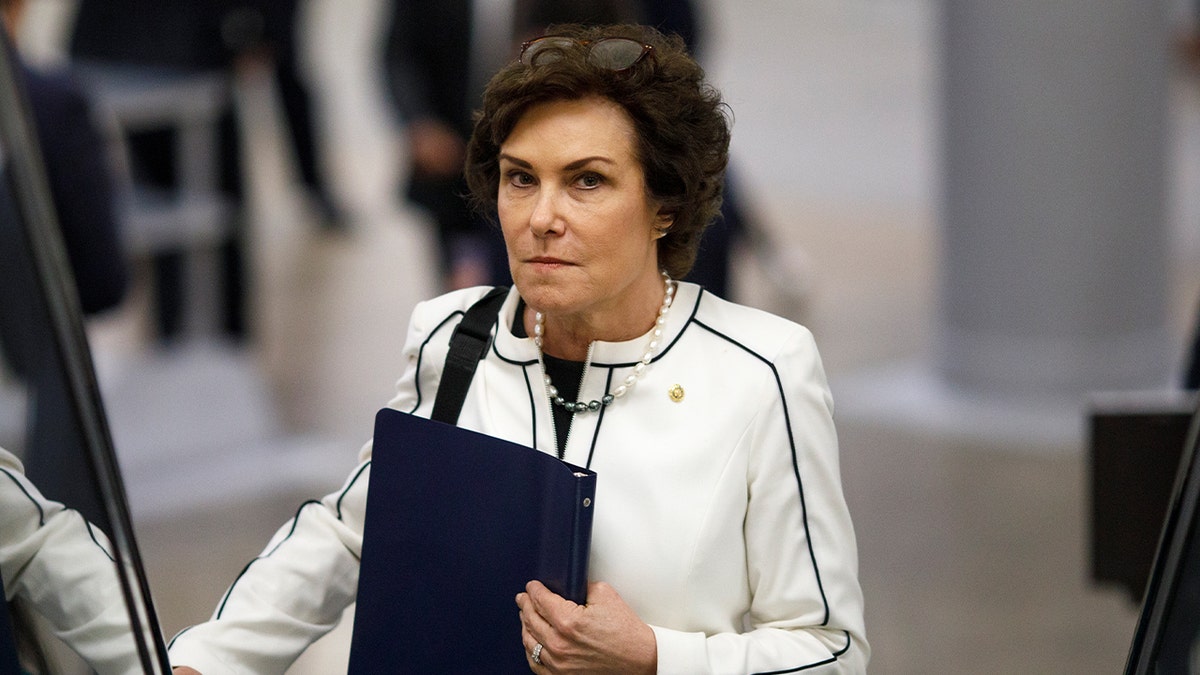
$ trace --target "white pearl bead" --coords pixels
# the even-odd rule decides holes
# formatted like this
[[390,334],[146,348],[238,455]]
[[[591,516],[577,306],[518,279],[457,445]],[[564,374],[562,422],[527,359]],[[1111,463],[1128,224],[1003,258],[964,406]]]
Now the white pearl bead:
[[615,398],[619,398],[623,396],[629,389],[624,385],[620,385],[613,390],[612,394]]

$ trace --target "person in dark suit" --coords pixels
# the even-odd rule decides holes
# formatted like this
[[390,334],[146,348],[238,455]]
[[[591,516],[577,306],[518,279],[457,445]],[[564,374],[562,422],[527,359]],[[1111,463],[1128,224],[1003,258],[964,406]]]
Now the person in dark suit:
[[90,106],[81,88],[68,71],[40,72],[26,68],[24,73],[31,110],[43,156],[48,183],[84,313],[90,315],[116,307],[124,298],[129,282],[129,273],[115,215],[113,183],[102,141],[94,125]]
[[[44,72],[21,66],[21,74],[51,198],[82,311],[91,316],[118,306],[125,296],[130,278],[114,209],[114,192],[103,143],[93,123],[90,107],[81,88],[68,71]],[[107,516],[90,475],[84,468],[88,465],[50,326],[48,313],[29,253],[29,244],[10,206],[3,219],[0,270],[0,343],[7,366],[28,388],[29,403],[24,454],[27,471],[49,497],[75,506],[91,521],[107,527]],[[0,0],[8,35],[15,34],[23,6],[22,0]]]
[[[120,64],[166,68],[184,72],[223,72],[231,74],[250,66],[267,67],[273,75],[282,102],[302,178],[324,227],[336,229],[343,223],[317,167],[314,126],[310,93],[298,73],[299,63],[294,29],[299,0],[80,0],[70,51],[76,60],[105,64]],[[248,260],[245,254],[246,225],[235,218],[232,239],[222,247],[222,330],[235,340],[247,337]],[[167,129],[135,133],[129,140],[136,180],[168,191],[176,185],[173,132]],[[155,255],[154,264],[157,281],[156,314],[160,336],[168,340],[181,333],[183,322],[184,253],[169,250]],[[238,128],[231,108],[219,120],[220,190],[231,203],[240,204],[243,197]]]
[[471,68],[474,24],[471,0],[394,0],[385,49],[386,79],[393,103],[406,131],[410,161],[407,198],[426,210],[435,223],[443,284],[448,288],[507,283],[507,271],[498,234],[470,211],[463,197],[468,190],[462,176],[465,142],[472,125],[471,114],[481,92],[474,89]]
[[[80,0],[69,50],[74,60],[85,64],[151,66],[187,72],[198,72],[227,69],[231,60],[221,32],[225,14],[207,2],[191,2],[184,0]],[[182,333],[184,323],[185,257],[183,250],[157,251],[151,260],[154,282],[154,316],[159,338],[168,342]],[[127,138],[132,162],[131,170],[137,182],[165,191],[173,190],[176,183],[173,130],[157,129],[132,134]],[[226,334],[238,339],[245,334],[244,304],[245,276],[240,230],[236,223],[232,239],[221,247],[221,327]],[[234,204],[241,202],[241,176],[237,156],[238,138],[234,116],[228,110],[219,121],[220,189]],[[239,36],[245,31],[236,20],[225,27],[228,34]]]

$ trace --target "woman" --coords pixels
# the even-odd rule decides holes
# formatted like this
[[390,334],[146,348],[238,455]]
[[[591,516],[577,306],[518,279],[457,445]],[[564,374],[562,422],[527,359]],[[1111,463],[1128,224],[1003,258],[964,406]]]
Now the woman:
[[[458,425],[526,444],[598,472],[587,605],[573,605],[534,580],[516,598],[528,662],[534,672],[688,673],[863,672],[867,658],[853,529],[841,491],[829,392],[810,332],[795,323],[721,300],[693,285],[674,282],[690,268],[701,232],[718,210],[729,135],[722,102],[678,40],[638,27],[568,28],[525,44],[520,58],[490,81],[469,147],[466,175],[476,201],[499,217],[515,285],[502,306],[489,353],[479,362]],[[229,591],[213,621],[183,633],[172,646],[172,661],[212,674],[236,666],[257,672],[279,672],[310,642],[334,623],[355,592],[368,469],[361,467],[341,491],[305,508]],[[450,293],[415,308],[405,349],[409,364],[390,407],[429,416],[456,318],[487,291],[479,288]],[[316,584],[325,592],[316,598],[306,587]]]

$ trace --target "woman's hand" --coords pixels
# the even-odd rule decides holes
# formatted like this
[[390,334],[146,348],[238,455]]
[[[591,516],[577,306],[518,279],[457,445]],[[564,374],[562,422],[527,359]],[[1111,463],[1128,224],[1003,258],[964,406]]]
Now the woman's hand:
[[[522,624],[522,639],[530,669],[537,673],[581,673],[654,674],[657,669],[657,647],[653,630],[641,620],[612,587],[602,582],[589,583],[587,605],[578,605],[556,594],[537,581],[531,581],[516,598]],[[538,662],[533,659],[533,653],[539,643]]]
[[198,671],[186,666],[179,666],[173,668],[172,675],[201,675]]

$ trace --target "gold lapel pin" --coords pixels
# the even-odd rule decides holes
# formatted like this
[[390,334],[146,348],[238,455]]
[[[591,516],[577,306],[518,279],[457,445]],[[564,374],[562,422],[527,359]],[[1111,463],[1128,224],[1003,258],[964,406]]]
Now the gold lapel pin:
[[668,394],[671,400],[676,403],[681,402],[684,398],[685,392],[682,386],[678,384],[676,384],[668,390]]

